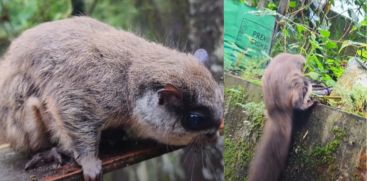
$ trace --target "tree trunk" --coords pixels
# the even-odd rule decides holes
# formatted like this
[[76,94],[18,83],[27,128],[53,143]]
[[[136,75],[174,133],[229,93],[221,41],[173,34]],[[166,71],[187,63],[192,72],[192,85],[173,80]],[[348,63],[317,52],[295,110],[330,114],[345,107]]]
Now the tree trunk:
[[223,72],[223,12],[223,1],[201,0],[188,0],[189,6],[188,12],[189,20],[189,36],[188,34],[189,45],[188,49],[191,51],[194,51],[199,48],[203,48],[207,50],[209,55],[210,64],[211,66],[209,67],[211,71],[214,75],[217,80],[222,80],[223,78],[222,72]]
[[70,13],[74,16],[78,16],[87,14],[86,13],[85,8],[85,4],[84,0],[73,0],[71,1],[72,3],[72,13]]

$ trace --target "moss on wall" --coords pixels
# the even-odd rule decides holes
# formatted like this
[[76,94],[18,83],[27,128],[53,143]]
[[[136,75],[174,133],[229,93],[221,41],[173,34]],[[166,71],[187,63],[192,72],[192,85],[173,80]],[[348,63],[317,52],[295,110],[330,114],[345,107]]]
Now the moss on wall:
[[226,119],[225,128],[225,133],[224,144],[225,148],[224,152],[225,170],[225,180],[247,180],[246,176],[247,174],[248,166],[253,156],[255,149],[255,144],[260,137],[262,128],[264,123],[264,104],[261,102],[247,102],[248,95],[246,93],[245,89],[241,88],[229,88],[225,90],[226,104],[226,108],[227,112],[239,112],[244,119],[237,121],[239,119]]

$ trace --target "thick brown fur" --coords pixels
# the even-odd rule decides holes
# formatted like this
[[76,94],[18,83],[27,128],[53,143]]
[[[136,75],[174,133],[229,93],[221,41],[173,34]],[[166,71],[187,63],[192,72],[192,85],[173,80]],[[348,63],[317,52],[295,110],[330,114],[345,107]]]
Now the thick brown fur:
[[22,33],[20,37],[14,40],[8,50],[0,64],[0,131],[14,149],[26,152],[35,152],[55,145],[65,152],[70,153],[83,168],[84,176],[93,178],[100,174],[101,166],[98,157],[98,147],[101,131],[113,127],[122,127],[133,130],[138,137],[151,138],[163,143],[177,145],[186,145],[208,133],[216,132],[218,128],[197,132],[188,132],[179,124],[181,117],[172,114],[166,107],[158,106],[158,97],[157,90],[168,84],[173,85],[184,93],[183,101],[193,104],[207,107],[212,113],[213,118],[220,120],[223,113],[223,93],[208,70],[190,54],[181,53],[177,51],[143,39],[131,33],[117,30],[96,20],[86,17],[75,17],[69,19],[45,23]]
[[309,97],[312,90],[311,84],[303,75],[302,71],[305,60],[302,56],[283,53],[273,58],[266,69],[262,79],[262,85],[267,119],[263,130],[263,134],[255,152],[255,156],[250,164],[249,175],[249,181],[277,181],[286,163],[291,138],[293,122],[293,114],[295,110],[305,110],[311,107],[313,104]]

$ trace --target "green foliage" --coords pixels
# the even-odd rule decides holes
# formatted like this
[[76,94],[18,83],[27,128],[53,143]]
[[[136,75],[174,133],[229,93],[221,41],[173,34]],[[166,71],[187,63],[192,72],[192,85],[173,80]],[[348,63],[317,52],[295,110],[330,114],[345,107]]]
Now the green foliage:
[[291,0],[288,5],[290,9],[291,8],[296,8],[296,1],[295,0]]
[[[278,34],[279,38],[275,40],[273,51],[272,53],[275,54],[286,51],[293,53],[299,53],[303,54],[306,58],[305,72],[310,78],[318,81],[329,87],[335,86],[335,81],[342,75],[344,68],[342,65],[346,64],[345,56],[338,54],[339,47],[340,45],[335,41],[329,38],[331,33],[328,29],[317,28],[319,29],[315,31],[310,30],[306,25],[300,23],[292,22],[288,21],[280,30],[283,34]],[[297,29],[294,29],[294,24]]]
[[[152,1],[146,0],[142,1],[130,0],[109,0],[97,1],[97,4],[93,10],[92,6],[95,0],[87,0],[86,3],[88,13],[93,17],[116,27],[143,35],[148,39],[155,40],[166,43],[173,43],[171,42],[164,42],[168,36],[179,36],[177,37],[171,37],[179,40],[183,39],[187,39],[186,35],[188,34],[187,27],[182,25],[188,25],[187,15],[187,11],[186,9],[188,5],[187,1],[174,1],[158,0]],[[176,42],[182,46],[183,46],[183,42]],[[175,31],[171,28],[177,28]]]
[[[225,177],[229,180],[238,180],[243,177],[236,173],[239,170],[248,170],[242,166],[248,165],[252,158],[253,148],[248,144],[249,142],[245,140],[245,138],[233,136],[229,135],[230,130],[228,124],[225,127],[224,147],[225,147],[223,158],[224,156],[224,166],[225,170],[224,171]],[[247,103],[247,97],[246,92],[243,88],[239,87],[237,88],[225,88],[226,109],[231,108],[240,108]]]
[[[327,1],[323,10],[318,10],[310,4],[302,4],[297,1],[291,0],[288,4],[288,11],[286,15],[278,15],[279,19],[279,28],[273,39],[272,56],[282,52],[287,52],[301,54],[306,57],[305,71],[307,76],[314,80],[323,84],[328,87],[333,87],[338,79],[343,74],[347,60],[354,56],[359,56],[365,63],[367,59],[367,45],[364,41],[367,37],[365,33],[367,30],[367,17],[362,21],[351,20],[333,12],[329,9],[335,1]],[[233,73],[239,75],[242,69],[244,71],[241,76],[246,79],[253,80],[259,80],[265,63],[261,62],[257,66],[255,61],[247,60],[243,60],[243,56],[238,56],[236,62],[231,65],[226,66],[226,70],[230,70]],[[262,14],[269,14],[268,11],[273,9],[273,14],[277,14],[274,10],[278,9],[279,1],[270,1],[267,5],[268,10],[262,11]],[[359,7],[358,11],[362,9],[367,13],[367,4],[365,1],[355,0],[353,2]],[[258,1],[250,2],[255,7]],[[352,15],[352,10],[347,12]],[[347,6],[351,2],[345,2]]]
[[240,87],[236,88],[225,88],[224,91],[225,98],[227,107],[232,107],[242,105],[246,103],[247,101],[247,96],[245,91],[244,88]]
[[[85,15],[93,17],[113,26],[119,28],[134,32],[143,35],[148,39],[155,40],[166,43],[170,45],[174,43],[180,48],[185,47],[187,42],[167,42],[167,36],[180,41],[187,39],[188,30],[187,1],[170,1],[160,0],[150,1],[148,0],[144,1],[126,0],[122,1],[116,0],[84,0],[85,4]],[[73,8],[70,0],[0,0],[0,54],[8,45],[12,40],[25,30],[43,22],[56,20],[70,17]],[[172,26],[177,29],[172,30]]]
[[[229,127],[226,123],[225,129],[224,146],[226,149],[224,151],[225,178],[228,180],[239,180],[243,179],[246,180],[246,171],[254,153],[256,140],[259,139],[264,122],[264,104],[261,102],[249,102],[247,94],[245,89],[241,87],[235,88],[225,88],[226,108],[237,109],[242,110],[246,115],[245,121],[243,122],[244,126],[239,127],[240,130],[229,130],[230,125]],[[237,135],[240,134],[241,136]]]
[[13,39],[19,35],[20,33],[29,28],[46,21],[51,21],[55,20],[62,19],[69,16],[72,9],[70,0],[44,0],[40,1],[34,0],[0,0],[0,56]]
[[[366,57],[367,44],[360,41],[367,36],[361,32],[365,31],[366,24],[366,20],[359,23],[350,24],[353,26],[352,31],[346,30],[346,32],[341,32],[346,35],[342,37],[333,36],[334,34],[338,34],[339,29],[335,29],[332,24],[338,24],[343,23],[347,24],[351,22],[345,18],[338,22],[326,18],[328,13],[331,14],[330,10],[325,10],[316,15],[308,15],[304,12],[312,10],[311,5],[295,8],[294,3],[289,3],[290,11],[286,16],[281,16],[281,22],[279,32],[275,37],[272,53],[274,55],[281,52],[299,53],[304,55],[307,60],[305,67],[305,71],[311,79],[318,81],[329,87],[333,87],[338,79],[343,73],[346,62],[350,56],[356,56]],[[313,22],[312,16],[318,16],[319,20]],[[330,2],[328,2],[327,6],[331,6]],[[349,47],[348,51],[343,51],[348,47]]]
[[253,151],[249,146],[244,140],[237,140],[234,138],[229,138],[227,135],[224,139],[224,144],[225,150],[223,154],[224,162],[224,168],[225,168],[224,172],[225,176],[224,177],[228,180],[238,180],[240,177],[236,174],[235,173],[237,167],[240,167],[244,165],[248,165],[251,160],[253,156]]
[[245,112],[247,116],[247,120],[249,121],[249,129],[246,131],[250,132],[248,133],[256,136],[255,137],[257,140],[261,135],[261,131],[263,127],[265,119],[264,113],[265,107],[262,101],[258,103],[256,102],[249,102],[245,104],[238,103],[238,104]]
[[55,1],[51,0],[37,1],[11,0],[2,0],[0,3],[0,14],[1,18],[0,25],[0,39],[8,39],[10,40],[17,36],[18,34],[26,29],[38,24],[42,22],[55,20],[64,18],[70,15],[71,9],[71,5],[70,0],[61,0]]
[[246,135],[251,136],[249,135],[254,135],[254,138],[257,139],[260,137],[262,128],[263,128],[265,117],[264,113],[265,107],[264,103],[262,102],[249,102],[246,93],[244,89],[240,87],[236,88],[225,88],[225,93],[226,107],[236,108],[236,107],[241,109],[246,113],[247,117],[246,116],[247,123],[246,123],[248,126]]
[[110,0],[99,1],[97,5],[96,5],[94,9],[91,9],[92,4],[94,0],[87,0],[86,2],[88,13],[92,13],[90,15],[98,19],[111,25],[116,27],[120,27],[126,29],[130,29],[134,21],[134,18],[139,14],[138,10],[135,6],[134,0],[126,0],[122,1]]
[[339,107],[348,112],[356,114],[363,117],[367,117],[367,88],[364,86],[360,84],[355,84],[349,89],[351,90],[347,90],[343,87],[337,85],[334,90],[338,96],[340,96],[341,99],[339,101],[335,101],[331,100],[329,102],[330,105],[337,107]]
[[226,107],[230,106],[231,107],[238,107],[242,109],[246,114],[247,116],[247,121],[248,119],[251,123],[251,129],[248,131],[255,130],[261,130],[262,126],[263,126],[265,117],[264,115],[264,111],[265,107],[263,102],[250,102],[246,99],[248,99],[246,92],[243,87],[239,87],[237,88],[225,88],[224,93],[225,91],[225,97],[227,106]]
[[232,74],[240,76],[245,79],[256,84],[256,85],[260,85],[261,81],[260,80],[264,72],[264,70],[270,59],[270,57],[266,58],[254,58],[250,59],[243,54],[239,53],[238,54],[235,59],[237,61],[233,62],[229,61],[225,61],[225,63],[224,67],[226,72],[230,72]]
[[275,3],[271,2],[269,2],[267,6],[268,9],[272,10],[276,10],[277,9],[277,5]]
[[261,81],[260,80],[264,72],[264,68],[268,62],[268,60],[262,60],[250,59],[244,62],[244,67],[242,71],[241,77],[256,84],[256,85],[260,85],[261,83]]
[[[334,91],[338,89],[342,90],[340,94],[341,101],[337,101],[328,98],[326,103],[341,108],[346,111],[359,114],[361,116],[366,116],[366,92],[356,86],[349,90],[344,87],[335,87],[337,82],[343,74],[348,61],[353,57],[357,57],[363,62],[367,62],[367,44],[365,40],[367,39],[367,19],[366,15],[362,21],[358,21],[355,19],[349,19],[336,13],[331,11],[330,8],[334,2],[329,0],[323,9],[318,10],[310,4],[301,5],[296,3],[296,7],[290,2],[287,15],[279,15],[279,32],[275,34],[273,41],[272,54],[273,56],[281,52],[287,52],[305,55],[306,61],[304,70],[306,75],[311,79],[328,87],[333,87]],[[356,0],[352,1],[357,5],[359,10],[363,10],[367,13],[367,2]],[[351,2],[345,2],[346,7]],[[358,13],[358,11],[353,10],[352,13]],[[272,2],[277,4],[277,1]]]

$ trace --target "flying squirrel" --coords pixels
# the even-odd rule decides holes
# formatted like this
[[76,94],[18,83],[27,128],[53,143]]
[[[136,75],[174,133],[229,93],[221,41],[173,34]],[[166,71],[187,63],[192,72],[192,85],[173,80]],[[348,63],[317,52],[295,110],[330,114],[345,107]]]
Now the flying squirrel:
[[266,120],[263,130],[263,134],[257,146],[254,158],[250,164],[249,175],[249,181],[275,181],[279,179],[281,173],[285,166],[288,154],[291,139],[293,123],[294,115],[294,111],[302,111],[306,110],[314,105],[314,102],[309,98],[312,91],[312,85],[304,76],[302,72],[304,67],[305,59],[300,55],[294,55],[286,53],[281,53],[272,59],[266,69],[262,78],[262,85],[263,95],[266,111]]
[[73,18],[43,23],[24,32],[12,42],[0,63],[0,132],[14,150],[38,155],[26,163],[26,168],[32,168],[42,156],[51,158],[61,164],[60,152],[66,154],[73,158],[82,168],[85,180],[100,180],[102,173],[101,161],[98,157],[98,147],[102,130],[113,128],[121,128],[128,129],[140,138],[149,138],[161,143],[172,145],[186,145],[196,142],[205,144],[215,141],[218,136],[218,129],[223,119],[223,90],[214,79],[202,62],[203,54],[199,52],[197,57],[191,54],[181,52],[141,38],[132,33],[116,29],[110,26],[88,17],[73,17]]

